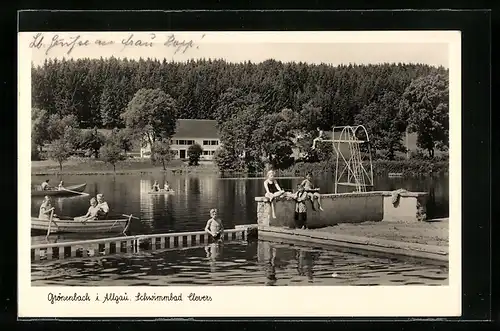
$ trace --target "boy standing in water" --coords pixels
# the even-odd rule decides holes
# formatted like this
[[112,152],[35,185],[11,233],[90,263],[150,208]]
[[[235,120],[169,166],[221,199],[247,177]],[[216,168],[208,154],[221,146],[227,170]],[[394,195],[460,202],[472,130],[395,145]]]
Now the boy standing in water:
[[319,188],[314,188],[314,186],[312,182],[312,175],[311,173],[307,173],[305,178],[302,182],[301,184],[304,188],[308,195],[311,200],[312,205],[312,209],[315,210],[314,203],[314,199],[317,199],[319,208],[322,212],[324,210],[323,209],[321,205],[321,196],[319,193]]
[[217,216],[217,209],[211,209],[210,211],[210,215],[211,217],[207,222],[205,229],[205,231],[211,235],[214,240],[222,240],[224,228],[222,222]]
[[308,198],[308,195],[304,188],[304,186],[300,183],[297,187],[298,190],[295,195],[296,204],[295,205],[295,215],[294,213],[295,226],[296,228],[305,229],[307,221],[307,208],[305,202]]

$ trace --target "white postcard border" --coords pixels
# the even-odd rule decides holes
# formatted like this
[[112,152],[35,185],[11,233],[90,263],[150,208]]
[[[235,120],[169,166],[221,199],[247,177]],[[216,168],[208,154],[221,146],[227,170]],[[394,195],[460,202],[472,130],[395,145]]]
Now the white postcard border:
[[[449,253],[449,286],[380,286],[376,287],[336,286],[269,287],[255,286],[129,287],[32,287],[30,279],[31,266],[30,251],[30,212],[25,202],[30,201],[31,164],[30,160],[31,68],[32,50],[27,47],[35,33],[19,33],[18,56],[19,99],[18,118],[18,305],[19,317],[250,317],[254,316],[271,317],[340,317],[363,316],[371,317],[442,316],[459,316],[461,312],[461,36],[459,31],[417,31],[371,32],[255,32],[251,33],[235,32],[204,32],[174,33],[187,36],[205,34],[204,42],[234,42],[235,38],[240,42],[351,42],[426,42],[447,43],[449,47],[450,95],[450,165],[449,186],[450,190]],[[52,304],[47,300],[49,293],[71,295],[75,292],[81,294],[88,293],[93,300],[98,293],[101,297],[106,293],[127,294],[132,298],[138,293],[161,294],[182,293],[184,300],[180,302],[123,302],[119,304],[97,302],[87,303],[69,302]],[[212,302],[191,302],[186,299],[189,293],[212,296]],[[59,35],[68,35],[62,31]]]

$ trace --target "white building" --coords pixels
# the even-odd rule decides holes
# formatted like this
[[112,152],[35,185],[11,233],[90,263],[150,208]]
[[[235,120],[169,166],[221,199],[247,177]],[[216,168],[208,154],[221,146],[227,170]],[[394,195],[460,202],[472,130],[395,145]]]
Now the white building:
[[[208,161],[212,160],[216,150],[221,146],[220,138],[215,119],[214,120],[182,119],[177,120],[176,132],[171,139],[171,149],[174,153],[174,159],[186,159],[188,148],[195,143],[200,145],[203,150],[200,160],[203,161]],[[150,157],[151,153],[150,145],[141,149],[141,158]]]

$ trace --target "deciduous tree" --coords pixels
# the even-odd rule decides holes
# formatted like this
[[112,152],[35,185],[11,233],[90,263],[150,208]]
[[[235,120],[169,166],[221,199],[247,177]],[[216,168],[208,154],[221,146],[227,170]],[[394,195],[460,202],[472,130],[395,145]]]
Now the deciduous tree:
[[121,116],[127,127],[137,133],[141,134],[151,147],[156,140],[168,139],[174,134],[176,126],[177,114],[177,106],[175,100],[169,95],[159,89],[140,89],[129,103],[125,111]]
[[39,148],[40,153],[44,144],[49,141],[48,125],[49,115],[47,111],[43,109],[32,108],[31,119],[31,139],[33,147]]
[[189,161],[189,165],[196,166],[198,165],[201,155],[203,151],[202,147],[198,144],[195,143],[189,147],[187,153]]
[[449,80],[448,75],[438,74],[433,74],[417,78],[408,86],[403,95],[400,107],[402,115],[407,119],[409,131],[418,133],[417,146],[427,151],[430,158],[434,156],[434,149],[441,144],[441,148],[449,146]]
[[403,135],[405,131],[405,125],[400,113],[400,98],[393,92],[387,90],[384,94],[380,94],[378,98],[366,106],[361,110],[360,114],[356,116],[356,123],[364,125],[367,129],[372,147],[377,150],[386,151],[388,159],[393,160],[396,152],[405,152],[406,150],[402,142]]
[[70,157],[72,150],[71,146],[68,142],[67,143],[63,137],[52,142],[51,149],[48,154],[49,154],[49,158],[50,158],[58,162],[60,171],[62,171],[62,166],[65,161]]
[[106,140],[105,136],[96,129],[98,128],[93,128],[95,129],[85,131],[82,135],[81,142],[81,148],[89,151],[93,154],[95,158],[99,158],[99,152],[101,147],[105,144]]
[[152,148],[151,151],[151,157],[153,162],[161,162],[163,167],[163,170],[166,170],[166,164],[173,159],[174,154],[170,147],[170,145],[169,140],[165,139],[161,139],[153,142]]
[[121,145],[121,142],[116,132],[112,132],[110,136],[106,141],[106,142],[100,149],[100,155],[103,160],[107,163],[111,164],[113,167],[113,171],[116,172],[116,164],[120,161],[124,160],[125,156],[123,153],[123,149]]

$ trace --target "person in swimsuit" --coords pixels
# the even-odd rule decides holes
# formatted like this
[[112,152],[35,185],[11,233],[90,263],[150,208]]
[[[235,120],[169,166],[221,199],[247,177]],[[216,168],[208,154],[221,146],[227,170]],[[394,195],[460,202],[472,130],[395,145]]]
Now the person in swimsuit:
[[317,130],[319,133],[318,137],[314,139],[313,138],[313,143],[312,147],[313,151],[316,147],[316,143],[319,141],[323,141],[323,130],[321,130],[318,126]]
[[210,211],[210,215],[211,217],[207,222],[205,229],[205,231],[211,235],[214,240],[215,241],[222,240],[223,236],[224,229],[222,221],[217,216],[217,209],[211,209]]
[[319,193],[319,188],[315,188],[312,182],[312,175],[311,173],[307,173],[305,178],[302,182],[301,184],[304,188],[307,193],[309,198],[310,198],[312,205],[312,210],[316,210],[314,206],[314,199],[317,199],[318,205],[320,210],[323,211],[323,209],[321,205],[321,196]]
[[272,218],[276,218],[273,200],[278,197],[282,196],[285,192],[285,191],[281,189],[278,183],[274,178],[275,174],[274,170],[270,170],[267,174],[267,178],[264,182],[265,192],[265,197],[268,198],[271,204],[272,214]]

